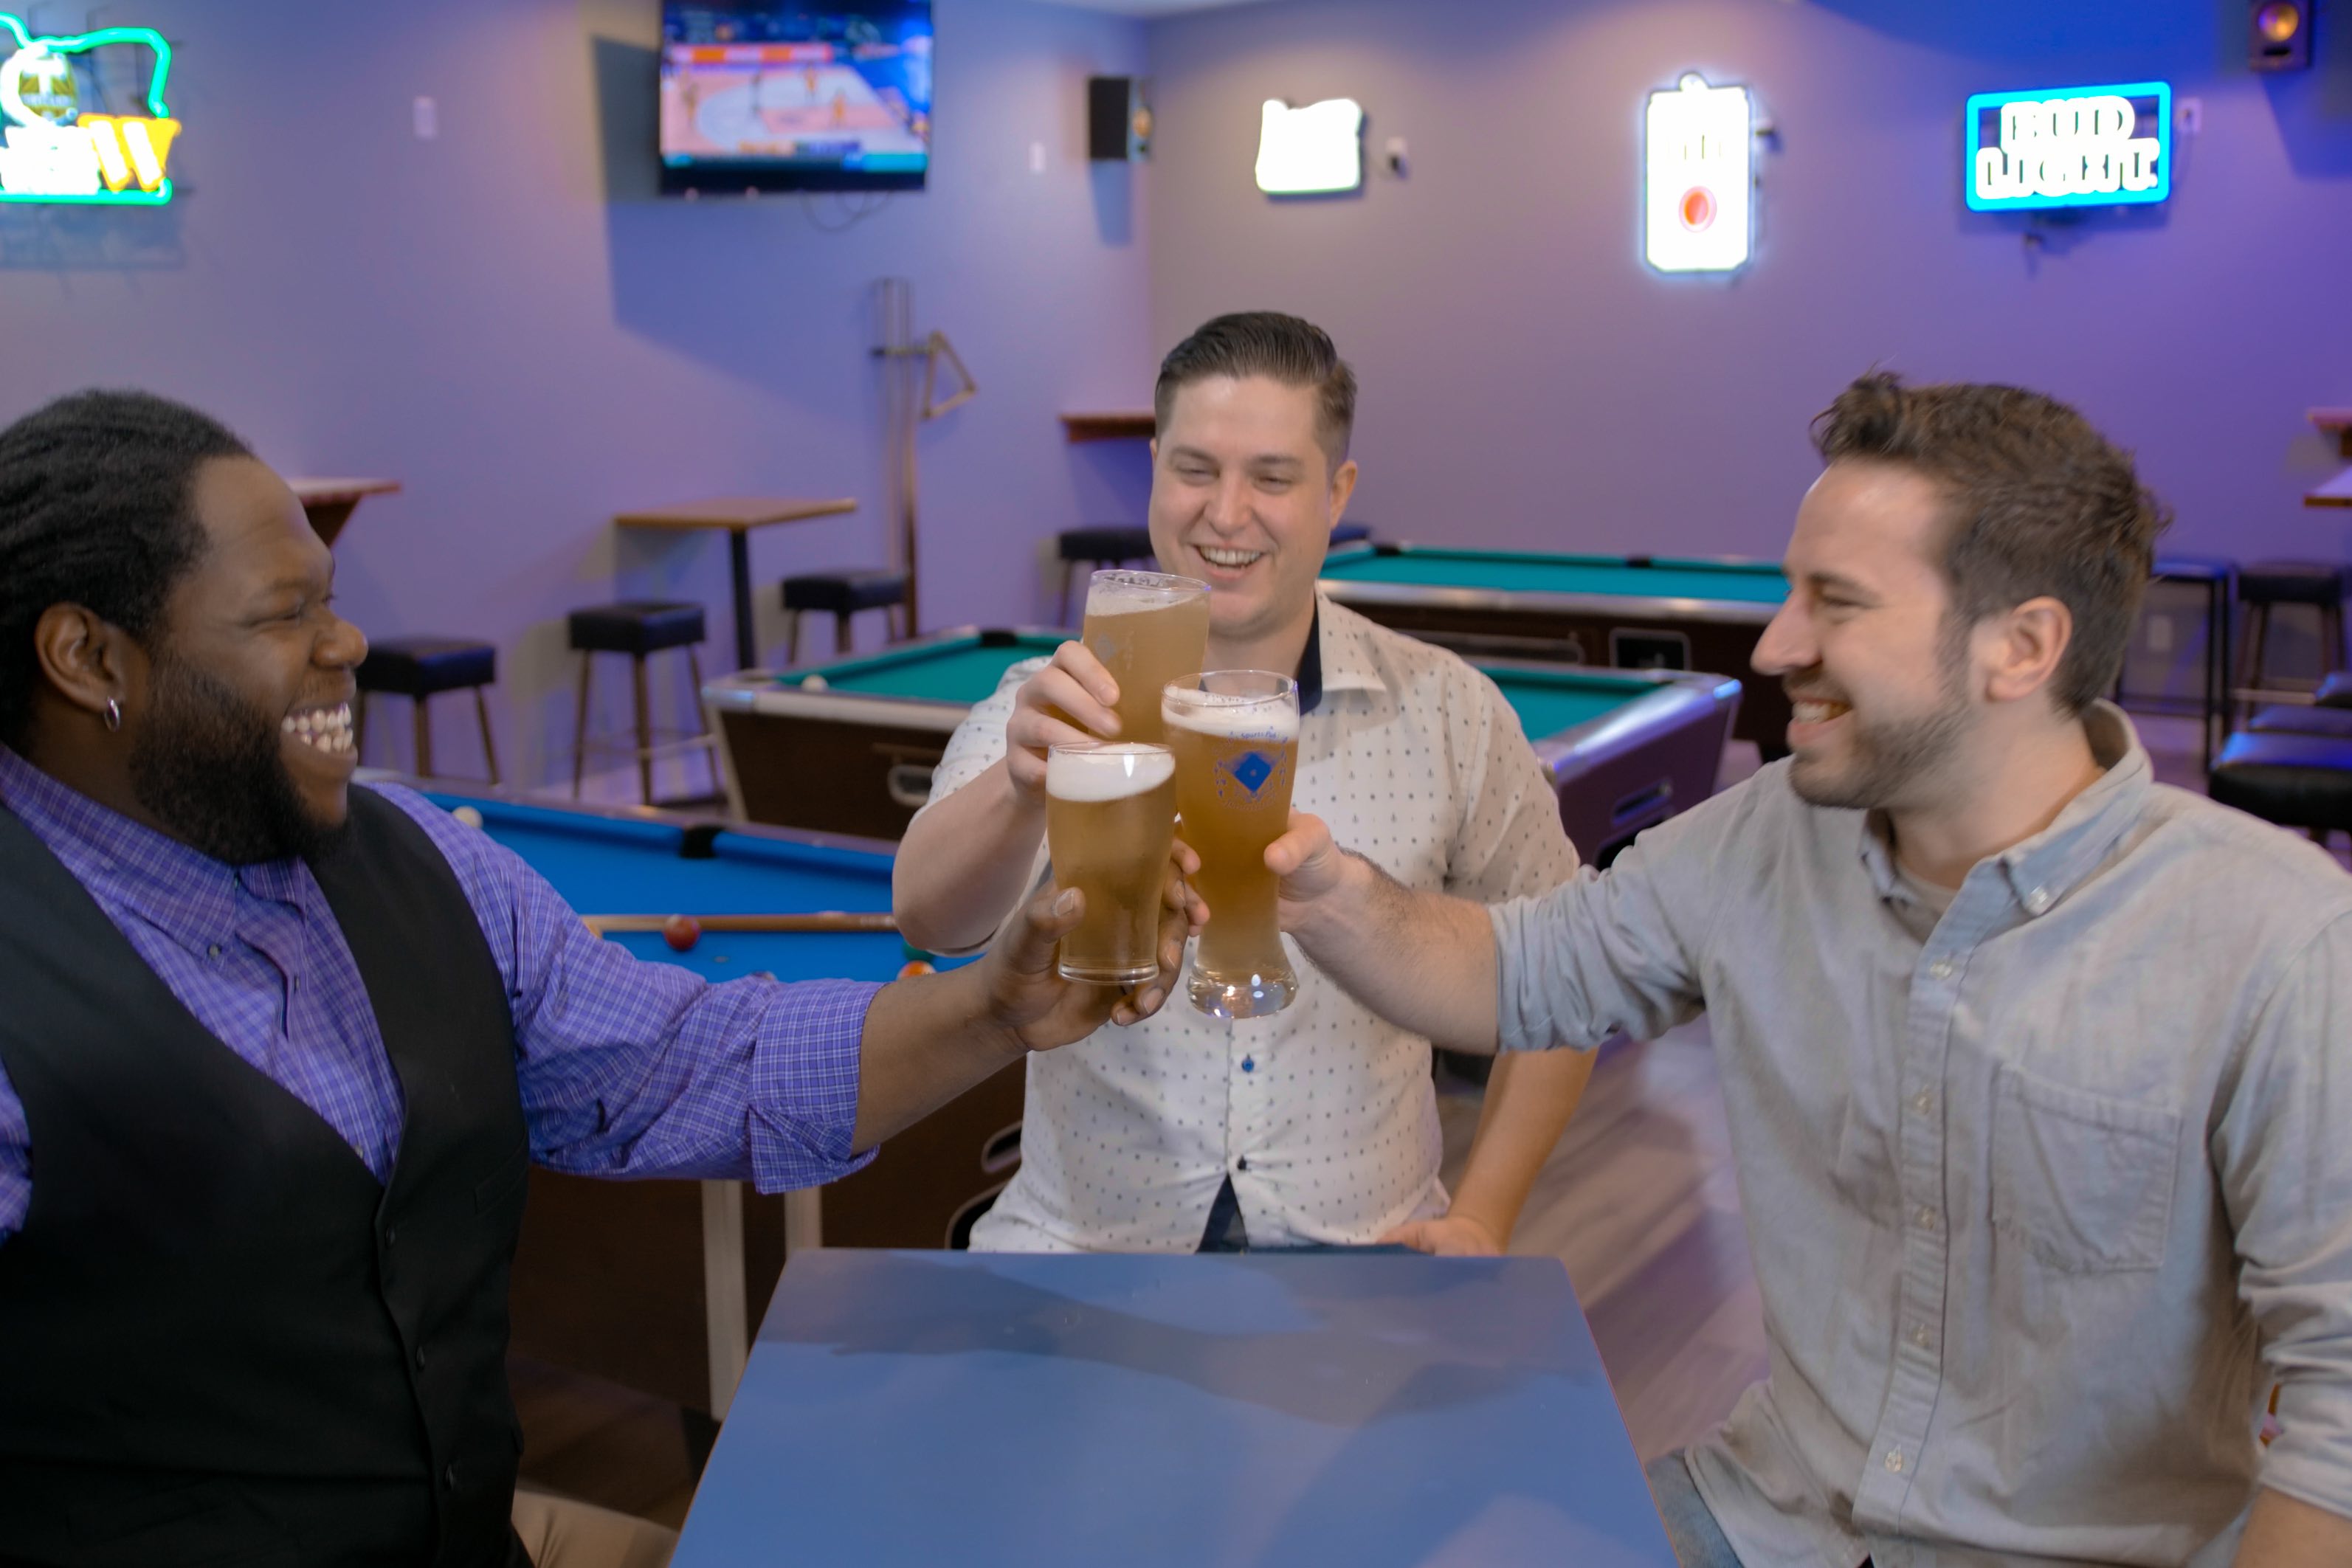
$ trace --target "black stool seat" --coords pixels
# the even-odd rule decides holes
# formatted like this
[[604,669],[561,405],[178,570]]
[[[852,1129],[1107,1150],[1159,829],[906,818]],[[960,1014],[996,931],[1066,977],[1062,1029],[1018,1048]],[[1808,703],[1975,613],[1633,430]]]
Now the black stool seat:
[[2352,738],[2281,732],[2241,732],[2229,740],[2210,774],[2210,791],[2212,799],[2283,826],[2320,831],[2352,830]]
[[905,572],[885,569],[845,569],[793,575],[782,580],[782,605],[787,611],[831,612],[839,616],[904,604],[908,578]]
[[1372,538],[1372,529],[1368,524],[1343,522],[1332,528],[1329,543],[1334,547],[1368,541]]
[[2352,709],[2352,672],[2336,671],[2326,676],[2315,695],[2314,701],[2322,707]]
[[378,692],[419,698],[445,692],[490,685],[496,681],[496,649],[491,643],[457,638],[417,636],[372,642],[368,655],[356,671],[356,684],[362,692]]
[[2342,707],[2280,705],[2259,709],[2246,727],[2249,731],[2259,733],[2281,733],[2331,737],[2352,743],[2352,711]]
[[1148,527],[1092,526],[1062,530],[1057,536],[1059,559],[1070,561],[1113,562],[1146,559],[1154,553]]
[[698,643],[706,639],[705,612],[699,604],[667,601],[631,601],[574,610],[569,616],[570,647],[576,651],[645,654]]
[[2296,603],[2332,606],[2343,601],[2346,588],[2344,569],[2330,563],[2279,559],[2247,563],[2239,570],[2239,598],[2251,604]]

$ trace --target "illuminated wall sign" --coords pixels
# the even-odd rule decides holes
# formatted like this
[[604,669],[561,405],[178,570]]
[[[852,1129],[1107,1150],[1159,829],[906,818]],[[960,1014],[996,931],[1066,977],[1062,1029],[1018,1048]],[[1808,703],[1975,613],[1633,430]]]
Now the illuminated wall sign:
[[1357,190],[1362,183],[1361,133],[1364,113],[1355,99],[1335,99],[1295,109],[1278,100],[1266,100],[1263,107],[1260,146],[1255,165],[1255,180],[1262,192],[1282,194],[1321,193]]
[[1712,87],[1696,73],[1682,76],[1676,88],[1652,92],[1647,99],[1644,140],[1644,256],[1650,266],[1663,272],[1731,271],[1744,266],[1750,256],[1754,190],[1752,108],[1748,89],[1738,86]]
[[[180,127],[163,101],[171,52],[162,35],[149,28],[111,27],[72,37],[36,37],[15,16],[0,13],[0,48],[14,47],[0,64],[0,202],[160,205],[172,199],[168,161]],[[143,115],[102,112],[101,72],[94,50],[116,45],[141,47],[152,52],[146,68]]]
[[1973,210],[1990,211],[2159,203],[2168,198],[2172,145],[2171,89],[2166,82],[2147,82],[2088,88],[1976,94],[1967,103],[1968,204]]

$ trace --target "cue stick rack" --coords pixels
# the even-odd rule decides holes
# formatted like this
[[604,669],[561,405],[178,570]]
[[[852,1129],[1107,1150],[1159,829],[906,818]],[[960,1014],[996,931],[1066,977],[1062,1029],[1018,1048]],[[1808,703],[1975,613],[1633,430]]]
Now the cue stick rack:
[[[918,436],[921,426],[971,400],[977,393],[976,382],[942,332],[933,329],[918,341],[912,329],[911,284],[905,278],[884,278],[876,286],[879,343],[872,351],[883,369],[887,469],[891,490],[887,511],[897,521],[898,554],[906,574],[906,634],[909,640],[921,634],[919,603],[919,523]],[[940,373],[942,363],[951,369],[960,385],[946,397],[940,397]]]

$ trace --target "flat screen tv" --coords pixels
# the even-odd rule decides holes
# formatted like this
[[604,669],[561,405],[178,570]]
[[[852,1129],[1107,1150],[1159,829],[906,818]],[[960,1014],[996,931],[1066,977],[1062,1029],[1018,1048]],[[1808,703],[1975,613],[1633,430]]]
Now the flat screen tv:
[[749,191],[907,190],[924,186],[930,142],[932,26],[930,0],[830,0],[804,5],[775,0],[665,0],[659,116],[663,188],[667,193],[738,193]]

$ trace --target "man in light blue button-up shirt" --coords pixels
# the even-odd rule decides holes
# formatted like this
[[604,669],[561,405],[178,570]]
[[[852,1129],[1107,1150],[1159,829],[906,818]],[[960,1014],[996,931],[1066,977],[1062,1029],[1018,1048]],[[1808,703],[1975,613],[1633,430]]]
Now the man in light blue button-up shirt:
[[[2128,720],[2107,702],[2162,522],[2128,462],[2069,409],[2012,388],[1907,388],[1878,376],[1852,386],[1815,427],[1827,469],[1801,505],[1786,558],[1792,591],[1755,658],[1792,696],[1791,758],[1642,838],[1608,871],[1493,910],[1401,888],[1302,815],[1268,857],[1286,876],[1286,922],[1321,967],[1396,1023],[1465,1049],[1587,1049],[1620,1030],[1645,1039],[1705,1010],[1716,1041],[1770,1343],[1770,1369],[1711,1441],[1653,1467],[1652,1481],[1684,1562],[1764,1568],[2088,1563],[2337,1568],[2352,1562],[2352,1092],[2342,1035],[2352,1012],[2352,879],[2312,845],[2189,793],[2157,785]],[[2257,1432],[2273,1383],[2282,1433],[2266,1451]]]

